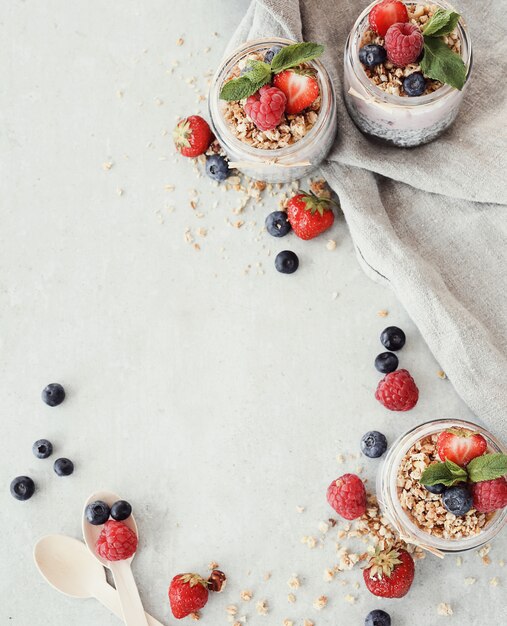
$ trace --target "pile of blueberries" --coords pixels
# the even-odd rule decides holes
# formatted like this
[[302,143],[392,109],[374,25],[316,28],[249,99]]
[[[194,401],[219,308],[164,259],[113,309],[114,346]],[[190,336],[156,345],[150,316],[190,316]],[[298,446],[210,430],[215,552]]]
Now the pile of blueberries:
[[110,517],[116,521],[123,521],[129,518],[132,512],[132,507],[129,502],[122,500],[115,502],[111,507],[103,501],[97,500],[87,505],[85,512],[86,520],[93,525],[101,525],[106,523]]
[[[277,238],[286,236],[291,230],[291,225],[285,211],[274,211],[267,216],[265,222],[266,229],[270,235]],[[287,250],[279,252],[275,259],[275,268],[281,273],[292,274],[299,268],[299,258],[293,251]]]
[[[18,500],[22,501],[30,499],[35,491],[35,484],[32,478],[25,476],[18,476],[11,481],[10,488],[11,495]],[[59,405],[65,400],[65,391],[62,385],[55,383],[51,383],[44,388],[42,392],[42,400],[49,406],[54,407]],[[34,456],[39,459],[47,459],[53,452],[53,446],[51,442],[46,439],[40,439],[33,444],[32,449]],[[74,465],[72,461],[67,458],[62,457],[55,460],[53,467],[55,473],[59,476],[68,476],[72,474],[74,470]]]

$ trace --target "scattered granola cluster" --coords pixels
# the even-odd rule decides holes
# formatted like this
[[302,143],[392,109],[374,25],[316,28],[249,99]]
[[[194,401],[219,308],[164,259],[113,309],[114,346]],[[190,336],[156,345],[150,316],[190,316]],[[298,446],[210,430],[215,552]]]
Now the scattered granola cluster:
[[[404,67],[396,67],[391,61],[387,60],[373,67],[365,67],[365,72],[372,82],[383,91],[389,94],[400,96],[408,96],[403,87],[403,79],[416,72],[421,72],[421,65],[417,62],[409,64]],[[422,28],[439,8],[436,4],[407,4],[409,23]],[[385,38],[370,28],[363,35],[360,45],[375,44],[384,46]],[[451,50],[459,54],[461,50],[461,43],[456,30],[444,37],[444,41]],[[440,81],[426,78],[426,88],[422,95],[430,94],[444,85]]]
[[463,516],[456,516],[445,509],[440,495],[431,493],[420,484],[419,480],[427,466],[439,460],[437,449],[438,434],[434,434],[418,441],[411,447],[400,464],[397,481],[399,498],[402,507],[407,513],[412,521],[422,530],[432,535],[446,539],[460,539],[478,534],[488,522],[491,516],[483,513],[479,513],[473,508]]

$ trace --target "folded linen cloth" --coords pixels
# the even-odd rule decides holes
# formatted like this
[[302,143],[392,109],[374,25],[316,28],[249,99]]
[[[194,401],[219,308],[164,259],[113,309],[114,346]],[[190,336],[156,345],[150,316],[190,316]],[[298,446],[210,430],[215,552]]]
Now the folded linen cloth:
[[347,0],[253,0],[228,49],[255,37],[280,36],[296,40],[317,41],[326,46],[324,60],[333,78],[338,98],[339,135],[321,172],[338,195],[362,266],[373,279],[389,283],[418,327],[437,360],[463,399],[477,416],[499,436],[507,437],[507,183],[506,169],[507,139],[506,131],[507,107],[504,90],[500,88],[507,69],[507,36],[502,5],[494,0],[460,0],[456,9],[464,15],[471,33],[474,56],[473,74],[455,125],[433,143],[413,149],[397,148],[373,142],[358,131],[348,116],[342,97],[343,49],[348,33],[367,1]]

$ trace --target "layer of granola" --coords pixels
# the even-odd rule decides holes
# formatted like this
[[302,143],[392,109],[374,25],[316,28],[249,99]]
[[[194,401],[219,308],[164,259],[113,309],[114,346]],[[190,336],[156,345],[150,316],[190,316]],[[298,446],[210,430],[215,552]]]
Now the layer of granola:
[[419,481],[423,472],[428,465],[438,461],[437,446],[438,434],[433,434],[418,441],[413,445],[404,457],[398,469],[397,479],[398,495],[401,506],[415,525],[428,534],[448,540],[458,540],[479,534],[485,527],[494,515],[481,513],[472,508],[466,515],[458,517],[445,509],[442,503],[441,495],[433,494],[426,490]]
[[[244,107],[246,99],[238,101],[226,101],[223,111],[224,117],[230,129],[237,139],[256,148],[270,150],[274,150],[290,146],[304,137],[313,127],[316,123],[321,106],[321,100],[320,95],[308,108],[296,115],[284,115],[280,123],[275,129],[264,131],[259,130],[245,112]],[[263,54],[259,52],[247,54],[232,70],[227,80],[238,78],[249,60],[263,60]],[[311,66],[301,66],[302,68]]]
[[[410,64],[404,67],[397,67],[392,63],[388,61],[371,68],[364,66],[364,70],[369,79],[380,89],[386,93],[404,97],[408,97],[403,88],[403,79],[415,72],[421,72],[421,66],[417,63]],[[407,4],[409,22],[422,28],[426,23],[440,7],[435,4]],[[379,36],[374,30],[368,29],[364,33],[359,47],[369,44],[376,44],[384,46],[384,37]],[[456,29],[449,35],[442,38],[451,50],[459,54],[461,50],[461,43]],[[443,86],[442,82],[426,78],[426,89],[422,95],[430,94]]]

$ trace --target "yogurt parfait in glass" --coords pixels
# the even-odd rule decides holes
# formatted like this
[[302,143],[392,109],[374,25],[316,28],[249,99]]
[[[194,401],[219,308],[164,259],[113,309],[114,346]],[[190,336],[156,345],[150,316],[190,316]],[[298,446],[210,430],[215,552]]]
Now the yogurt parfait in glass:
[[477,548],[491,540],[507,524],[507,450],[503,444],[484,428],[470,422],[454,419],[440,419],[425,423],[405,433],[392,445],[377,476],[377,496],[383,513],[405,541],[419,546],[438,555]]
[[336,99],[333,83],[320,57],[324,47],[310,42],[296,43],[286,39],[272,37],[247,42],[225,58],[215,74],[209,96],[209,111],[214,133],[230,162],[230,167],[235,167],[250,177],[268,182],[289,182],[303,177],[319,166],[331,147],[336,133]]
[[444,0],[430,3],[395,0],[383,0],[372,3],[359,16],[348,37],[344,53],[344,96],[347,109],[353,121],[363,133],[402,147],[418,146],[436,139],[453,123],[458,113],[470,76],[472,65],[472,48],[466,24],[460,15]]

